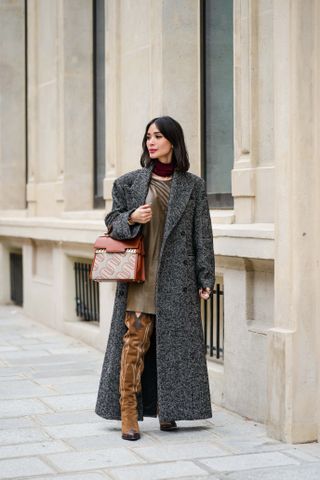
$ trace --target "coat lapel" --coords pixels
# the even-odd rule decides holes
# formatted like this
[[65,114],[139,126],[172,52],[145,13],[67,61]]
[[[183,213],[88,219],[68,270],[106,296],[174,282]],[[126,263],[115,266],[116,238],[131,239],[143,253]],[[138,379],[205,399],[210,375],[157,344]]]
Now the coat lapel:
[[185,209],[191,194],[194,184],[192,180],[192,177],[183,172],[179,172],[175,171],[173,176],[169,199],[168,203],[168,207],[164,232],[161,253],[162,253],[164,245],[171,232],[181,217]]

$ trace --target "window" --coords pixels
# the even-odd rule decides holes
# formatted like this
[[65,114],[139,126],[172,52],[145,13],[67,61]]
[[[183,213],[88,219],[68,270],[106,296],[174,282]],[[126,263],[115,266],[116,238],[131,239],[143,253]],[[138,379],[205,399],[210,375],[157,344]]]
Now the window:
[[99,287],[98,283],[91,280],[90,277],[90,271],[91,263],[86,263],[85,259],[74,262],[75,286],[75,305],[76,315],[83,320],[88,321],[94,321],[99,322],[100,313],[99,310]]
[[205,349],[209,358],[223,362],[224,348],[224,294],[223,277],[217,277],[213,294],[208,300],[201,300],[201,313],[203,328]]
[[17,252],[11,252],[10,255],[10,298],[14,304],[22,306],[23,304],[23,262],[22,251]]
[[233,166],[234,151],[233,130],[233,0],[202,0],[202,108],[203,112],[202,119],[202,129],[203,173],[206,180],[210,208],[233,208],[233,199],[231,193],[231,170]]
[[94,121],[93,125],[94,131],[94,208],[104,208],[103,187],[103,183],[105,175],[105,4],[104,0],[93,0],[93,60],[94,102]]

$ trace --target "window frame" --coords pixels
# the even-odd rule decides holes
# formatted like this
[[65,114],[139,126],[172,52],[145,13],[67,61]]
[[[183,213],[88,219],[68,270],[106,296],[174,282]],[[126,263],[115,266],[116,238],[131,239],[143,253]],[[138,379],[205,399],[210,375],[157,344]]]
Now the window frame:
[[[105,200],[103,196],[98,194],[99,185],[98,170],[98,163],[99,165],[98,156],[102,153],[102,157],[104,169],[104,177],[105,175],[105,132],[104,136],[102,152],[99,149],[99,132],[97,126],[99,121],[98,116],[98,84],[99,80],[97,75],[98,63],[97,33],[98,29],[97,24],[97,0],[93,0],[92,6],[93,22],[93,161],[93,188],[94,194],[93,205],[95,209],[105,207]],[[105,20],[106,4],[105,0],[101,0],[103,3],[103,43],[102,41],[103,49],[103,56],[105,60]],[[104,87],[103,92],[103,104],[104,126],[106,121],[105,97],[106,93],[105,88],[105,63],[104,61],[103,76]]]
[[[201,145],[200,149],[201,151],[201,174],[207,183],[208,168],[207,170],[207,161],[208,155],[206,139],[206,123],[207,115],[206,94],[207,90],[206,77],[206,24],[205,17],[207,0],[200,0],[200,86],[201,84],[200,93],[200,107],[201,113],[200,117]],[[210,209],[232,210],[234,207],[234,199],[231,192],[229,193],[207,193],[207,194]],[[233,146],[234,144],[234,134],[233,136]],[[234,97],[233,99],[233,107],[234,105]],[[230,171],[230,177],[231,175],[231,169]]]

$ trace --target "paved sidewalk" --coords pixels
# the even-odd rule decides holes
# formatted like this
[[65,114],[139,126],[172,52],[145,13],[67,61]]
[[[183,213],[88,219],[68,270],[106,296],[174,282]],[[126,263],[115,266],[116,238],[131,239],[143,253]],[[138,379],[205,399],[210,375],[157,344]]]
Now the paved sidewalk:
[[0,314],[0,479],[27,479],[31,478],[69,480],[154,480],[161,479],[248,480],[320,480],[320,445],[316,443],[294,446],[277,442],[267,437],[263,426],[214,406],[214,416],[210,420],[194,422],[179,422],[180,431],[176,432],[159,432],[157,419],[147,419],[141,423],[142,439],[136,442],[123,441],[120,436],[120,422],[103,420],[94,413],[97,388],[103,356],[100,352],[78,341],[31,321],[24,316],[20,308],[12,306],[1,306]]

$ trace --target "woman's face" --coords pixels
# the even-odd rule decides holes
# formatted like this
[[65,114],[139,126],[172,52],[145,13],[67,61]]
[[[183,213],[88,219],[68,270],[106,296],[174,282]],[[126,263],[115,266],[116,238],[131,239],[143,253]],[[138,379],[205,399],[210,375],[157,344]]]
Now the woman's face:
[[163,163],[170,163],[172,158],[172,145],[169,140],[166,139],[157,127],[155,123],[150,125],[150,126],[147,132],[147,136],[146,145],[151,159],[157,159]]

